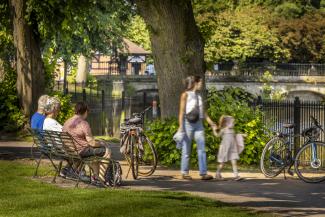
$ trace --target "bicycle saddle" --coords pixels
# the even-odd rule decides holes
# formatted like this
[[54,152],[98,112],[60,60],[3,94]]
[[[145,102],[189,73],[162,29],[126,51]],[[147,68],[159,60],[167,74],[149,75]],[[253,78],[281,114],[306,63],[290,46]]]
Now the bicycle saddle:
[[138,117],[135,117],[128,120],[129,125],[130,124],[141,124],[142,120],[142,119]]
[[291,123],[287,123],[283,124],[283,127],[286,128],[290,129],[294,128],[295,125]]

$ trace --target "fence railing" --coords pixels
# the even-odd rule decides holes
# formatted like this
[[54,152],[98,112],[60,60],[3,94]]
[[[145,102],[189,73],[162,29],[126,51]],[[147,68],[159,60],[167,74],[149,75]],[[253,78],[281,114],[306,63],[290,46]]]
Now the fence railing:
[[[315,117],[319,122],[323,126],[325,126],[325,103],[321,101],[303,101],[296,97],[295,100],[287,100],[277,101],[267,100],[263,100],[259,97],[254,104],[254,106],[257,106],[264,112],[263,121],[272,131],[286,131],[283,127],[283,123],[293,123],[294,127],[293,131],[295,135],[301,134],[302,131],[307,128],[312,126],[313,122],[310,117],[311,116]],[[296,137],[294,141],[296,151],[304,142],[304,138],[300,137]],[[320,140],[324,141],[324,133],[321,133]]]
[[[219,77],[242,76],[261,76],[266,72],[264,71],[269,71],[272,75],[277,76],[325,76],[325,64],[307,63],[265,63],[252,62],[248,63],[243,63],[239,64],[229,63],[223,63],[215,64],[212,70],[210,70],[207,74],[208,77]],[[132,76],[130,75],[126,75],[126,66],[119,65],[117,62],[105,61],[107,62],[92,62],[91,69],[91,73],[94,75],[116,76],[119,75]],[[144,74],[139,76],[148,76],[150,75]]]
[[313,64],[291,63],[249,63],[238,65],[232,64],[226,63],[228,64],[216,64],[213,70],[209,74],[208,72],[208,76],[222,77],[237,76],[262,76],[267,70],[274,76],[325,76],[325,64]]

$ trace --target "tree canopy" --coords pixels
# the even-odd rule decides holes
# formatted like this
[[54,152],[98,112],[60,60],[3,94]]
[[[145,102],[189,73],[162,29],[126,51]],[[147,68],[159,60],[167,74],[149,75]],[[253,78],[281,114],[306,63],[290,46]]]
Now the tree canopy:
[[122,36],[129,22],[131,6],[125,1],[88,1],[68,0],[64,1],[56,0],[27,0],[27,19],[42,40],[42,48],[52,47],[54,53],[64,57],[65,56],[69,57],[73,54],[82,54],[88,56],[95,51],[99,51],[103,53],[110,53],[113,46],[116,46],[122,42]]
[[205,61],[212,64],[218,62],[225,62],[233,60],[244,61],[253,60],[257,61],[268,60],[276,62],[281,61],[285,61],[289,59],[289,51],[281,46],[280,40],[277,36],[275,30],[270,28],[267,21],[269,18],[268,11],[259,7],[242,7],[242,8],[232,11],[227,10],[216,15],[212,14],[197,14],[197,21],[206,40],[205,49]]
[[[263,61],[263,60],[275,62],[324,62],[323,42],[322,33],[324,18],[325,0],[319,1],[291,0],[293,1],[275,0],[225,0],[221,1],[215,0],[193,0],[194,14],[202,35],[205,40],[205,60],[210,66],[217,62],[230,61],[234,60],[239,61]],[[141,17],[134,17],[128,32],[131,39],[148,49],[150,45],[149,34]]]

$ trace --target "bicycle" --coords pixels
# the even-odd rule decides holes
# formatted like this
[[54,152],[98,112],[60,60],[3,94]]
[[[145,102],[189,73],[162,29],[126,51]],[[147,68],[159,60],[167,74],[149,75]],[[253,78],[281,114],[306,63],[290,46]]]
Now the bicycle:
[[[323,128],[313,116],[310,116],[313,122],[313,126],[304,130],[301,134],[306,140],[295,156],[293,152],[293,144],[292,139],[296,137],[300,137],[300,135],[294,135],[293,132],[285,133],[281,132],[277,132],[275,137],[269,140],[263,150],[260,162],[260,168],[262,172],[266,177],[271,178],[275,177],[283,171],[285,177],[285,168],[288,168],[287,173],[293,176],[293,172],[291,171],[291,167],[294,166],[295,172],[300,179],[308,183],[317,183],[325,180],[325,143],[317,140],[319,138],[321,131],[324,132]],[[284,124],[283,127],[290,130],[294,129],[294,124]]]
[[153,174],[157,166],[157,154],[155,148],[153,144],[150,140],[144,133],[144,114],[152,107],[149,107],[140,113],[134,113],[130,119],[125,119],[125,122],[121,124],[120,129],[121,134],[120,139],[121,151],[125,156],[130,166],[127,174],[127,178],[131,168],[132,170],[132,175],[134,179],[137,179],[139,175],[144,176],[149,176]]

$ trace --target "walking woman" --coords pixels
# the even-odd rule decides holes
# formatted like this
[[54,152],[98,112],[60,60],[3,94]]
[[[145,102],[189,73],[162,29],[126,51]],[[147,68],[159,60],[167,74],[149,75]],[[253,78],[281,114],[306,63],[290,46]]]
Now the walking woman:
[[185,85],[186,89],[181,95],[180,101],[179,120],[179,127],[178,132],[185,132],[185,137],[182,144],[181,172],[183,179],[191,180],[192,179],[189,173],[189,166],[192,144],[192,139],[196,140],[197,146],[199,169],[200,175],[202,180],[209,180],[213,178],[213,177],[207,174],[207,165],[205,147],[205,139],[203,123],[203,119],[205,119],[213,129],[217,128],[216,124],[212,121],[204,110],[202,98],[199,93],[202,88],[202,78],[198,76],[188,76],[185,81]]

